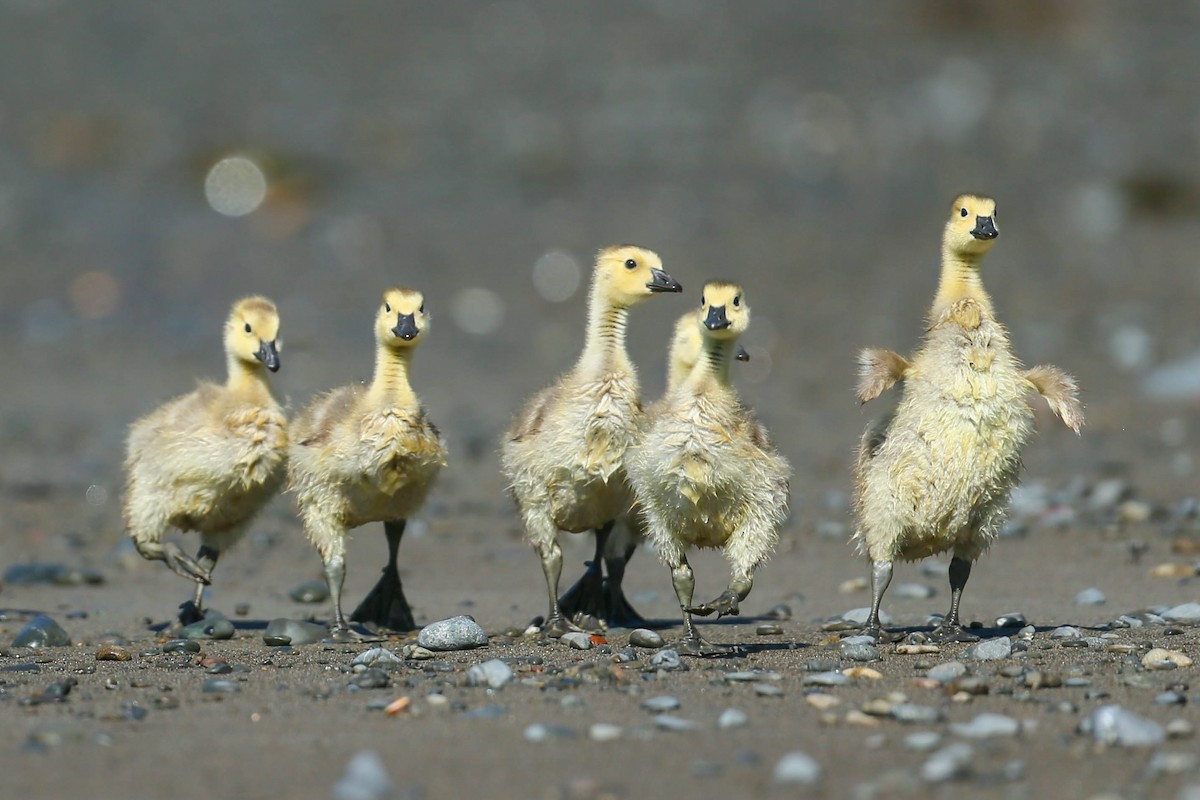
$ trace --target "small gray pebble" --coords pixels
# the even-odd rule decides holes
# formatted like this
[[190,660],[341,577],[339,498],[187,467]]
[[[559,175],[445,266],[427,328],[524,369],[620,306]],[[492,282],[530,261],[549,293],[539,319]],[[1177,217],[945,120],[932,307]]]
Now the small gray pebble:
[[384,800],[393,796],[394,788],[383,761],[378,752],[367,750],[357,752],[350,760],[343,774],[333,786],[332,793],[334,800]]
[[384,670],[373,667],[364,670],[353,677],[350,682],[350,686],[355,686],[361,689],[370,689],[387,688],[390,684],[390,678]]
[[857,662],[868,662],[880,659],[880,651],[872,644],[862,643],[858,643],[847,645],[843,642],[839,649],[841,655],[846,659]]
[[629,637],[629,642],[632,646],[650,649],[657,649],[663,647],[665,643],[664,639],[660,634],[655,631],[643,628],[638,628],[630,632]]
[[487,636],[483,629],[469,616],[457,616],[436,622],[424,627],[418,636],[418,644],[431,651],[449,651],[471,649],[487,645]]
[[191,640],[178,639],[169,641],[163,644],[161,649],[164,654],[183,652],[192,653],[200,653],[201,647],[197,641]]
[[784,695],[783,689],[775,685],[763,683],[756,683],[753,687],[756,695],[766,697],[780,697]]
[[559,725],[551,725],[540,723],[535,723],[526,727],[523,735],[526,741],[533,743],[541,743],[553,739],[566,739],[573,738],[577,735],[575,731],[568,727]]
[[780,621],[786,621],[791,619],[793,612],[790,606],[786,604],[777,604],[768,611],[765,616]]
[[930,783],[940,783],[954,778],[962,774],[968,769],[973,758],[974,752],[972,747],[965,743],[958,742],[949,745],[933,754],[922,765],[920,772],[922,779]]
[[72,645],[70,637],[62,627],[52,618],[46,615],[37,615],[24,626],[13,639],[12,646],[36,648],[49,647],[63,647]]
[[240,691],[240,686],[234,681],[219,679],[211,679],[204,682],[202,690],[205,693],[235,693]]
[[926,676],[942,683],[947,683],[964,675],[967,671],[966,665],[958,661],[952,661],[939,664],[929,669]]
[[1021,727],[1019,721],[1006,715],[994,713],[981,713],[969,722],[950,724],[950,730],[959,737],[967,738],[1012,737],[1019,733]]
[[909,749],[921,752],[930,751],[939,744],[942,738],[941,734],[936,731],[928,730],[912,732],[904,737],[904,745]]
[[746,713],[738,709],[732,708],[727,708],[720,715],[717,723],[719,728],[723,730],[744,726],[748,724],[749,719]]
[[814,786],[820,783],[823,772],[820,764],[806,753],[799,751],[794,751],[784,755],[776,764],[773,771],[773,777],[776,783],[795,783],[806,786]]
[[1021,628],[1026,625],[1026,618],[1021,612],[1011,612],[997,617],[994,624],[998,628],[1005,628],[1014,627]]
[[1161,613],[1161,617],[1170,622],[1200,622],[1200,603],[1194,602],[1189,602],[1169,608]]
[[891,708],[891,716],[898,721],[909,724],[927,724],[937,722],[942,719],[942,713],[938,708],[914,703],[900,703]]
[[1183,693],[1176,691],[1165,691],[1155,696],[1154,703],[1160,705],[1185,705],[1187,702],[1187,697]]
[[676,697],[667,695],[663,695],[644,699],[641,704],[641,707],[654,713],[660,713],[677,709],[680,707],[680,702]]
[[755,630],[756,635],[761,636],[771,636],[780,635],[784,632],[780,625],[773,623],[765,623],[757,626]]
[[230,621],[222,617],[207,617],[199,621],[183,627],[178,633],[181,638],[196,640],[226,640],[234,637],[235,629]]
[[1096,588],[1089,588],[1081,591],[1075,596],[1074,601],[1075,605],[1083,605],[1087,606],[1102,605],[1107,601],[1106,595],[1100,590]]
[[1156,722],[1129,711],[1118,705],[1107,705],[1096,708],[1079,726],[1083,732],[1090,733],[1096,741],[1105,744],[1130,747],[1153,746],[1162,743],[1166,737],[1164,729]]
[[836,671],[840,666],[838,660],[828,659],[817,658],[808,660],[805,664],[805,672],[825,672]]
[[777,681],[782,680],[782,674],[777,672],[765,670],[759,670],[745,670],[725,673],[724,676],[727,681],[734,682]]
[[[849,610],[841,615],[841,620],[848,622],[859,624],[864,624],[869,616],[871,608],[867,607],[862,607]],[[880,623],[886,625],[891,624],[892,620],[889,615],[882,611],[880,613]]]
[[322,603],[329,599],[329,593],[325,580],[306,580],[290,590],[289,597],[296,602],[310,604]]
[[467,673],[468,684],[472,686],[485,686],[492,689],[498,689],[504,686],[512,680],[514,676],[512,669],[503,661],[499,659],[492,659],[470,667]]
[[984,661],[997,660],[1008,658],[1012,652],[1012,643],[1009,637],[999,637],[995,639],[982,641],[972,646],[966,653],[967,658]]
[[665,730],[679,732],[684,732],[698,729],[700,726],[696,721],[681,718],[666,714],[660,714],[656,716],[654,721],[656,726]]
[[842,673],[834,671],[814,673],[805,676],[803,680],[803,685],[820,686],[841,686],[850,684],[850,678]]
[[572,649],[581,650],[587,650],[592,648],[592,642],[590,636],[583,632],[574,631],[563,634],[560,638],[560,642]]
[[657,670],[672,671],[684,670],[686,667],[679,653],[673,649],[663,649],[654,654],[650,662],[650,667]]

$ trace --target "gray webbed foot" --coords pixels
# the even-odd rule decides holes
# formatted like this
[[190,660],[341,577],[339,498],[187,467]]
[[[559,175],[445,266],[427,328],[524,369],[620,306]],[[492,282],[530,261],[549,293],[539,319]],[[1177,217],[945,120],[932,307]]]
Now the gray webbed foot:
[[943,624],[928,634],[930,641],[935,643],[958,642],[966,643],[979,641],[981,637],[966,630],[960,625],[947,625]]
[[375,641],[380,641],[382,637],[365,636],[359,633],[348,626],[343,625],[341,626],[335,624],[330,626],[329,631],[329,635],[324,641],[328,643],[347,644],[354,644]]
[[559,638],[566,633],[576,631],[581,631],[581,628],[565,618],[560,614],[552,614],[542,625],[542,634],[551,638]]
[[904,633],[888,631],[879,625],[864,625],[860,630],[848,632],[848,635],[863,635],[870,636],[875,639],[876,643],[892,643],[902,641],[905,637]]
[[701,616],[709,616],[716,612],[718,618],[729,615],[738,615],[740,611],[738,597],[734,591],[727,589],[717,598],[699,606],[689,607],[685,611]]

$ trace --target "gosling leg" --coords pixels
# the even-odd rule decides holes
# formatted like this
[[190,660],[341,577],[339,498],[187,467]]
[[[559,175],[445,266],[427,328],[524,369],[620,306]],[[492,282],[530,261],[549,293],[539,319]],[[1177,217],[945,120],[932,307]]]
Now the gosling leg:
[[355,642],[360,639],[359,635],[350,628],[342,612],[341,597],[345,574],[345,564],[343,555],[337,554],[329,557],[324,564],[324,571],[334,610],[334,618],[330,628],[330,640],[337,642]]
[[[177,622],[181,625],[187,625],[202,620],[205,615],[203,607],[203,596],[205,588],[208,584],[197,579],[193,599],[181,604]],[[196,559],[197,565],[211,576],[213,570],[220,556],[220,551],[206,544],[201,544]]]
[[355,622],[368,623],[383,629],[400,632],[415,630],[416,626],[412,612],[404,594],[397,564],[398,549],[406,526],[405,519],[384,522],[389,554],[388,561],[383,569],[381,578],[351,615],[350,619]]
[[684,556],[680,556],[678,564],[672,566],[672,584],[682,611],[685,633],[684,637],[679,646],[680,652],[692,654],[700,654],[712,648],[712,644],[699,635],[694,626],[690,609],[693,597],[695,584],[693,571]]
[[972,567],[972,563],[968,560],[955,556],[951,561],[949,568],[949,581],[951,589],[951,604],[949,612],[940,626],[931,633],[931,638],[937,641],[954,641],[965,642],[978,641],[979,637],[964,630],[960,624],[959,615],[959,609],[962,592],[969,578]]
[[880,620],[880,608],[883,597],[892,579],[893,573],[893,561],[877,561],[873,560],[871,564],[872,568],[871,575],[872,604],[868,618],[862,629],[862,634],[872,636],[878,641],[894,641],[899,638],[896,634],[890,633],[882,627]]
[[740,611],[739,603],[745,599],[751,591],[753,583],[751,577],[747,575],[733,577],[727,589],[717,598],[702,605],[686,609],[689,612],[703,616],[707,616],[716,613],[718,618],[728,615],[738,615]]
[[581,630],[563,616],[558,600],[557,589],[562,569],[562,550],[556,538],[546,543],[538,543],[537,548],[539,553],[546,583],[549,601],[548,615],[542,627],[543,633],[550,637],[557,638],[570,631]]
[[585,629],[604,630],[609,622],[606,606],[605,582],[603,576],[601,566],[604,561],[604,555],[615,521],[611,521],[595,530],[595,553],[591,561],[586,562],[586,570],[579,580],[558,599],[560,610],[564,617]]

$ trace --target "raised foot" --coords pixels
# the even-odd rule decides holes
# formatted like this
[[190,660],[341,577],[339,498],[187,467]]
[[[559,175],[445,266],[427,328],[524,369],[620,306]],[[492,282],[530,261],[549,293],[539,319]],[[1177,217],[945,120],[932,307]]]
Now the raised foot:
[[701,616],[708,616],[716,613],[718,618],[728,615],[738,615],[740,610],[738,596],[731,590],[726,590],[717,598],[701,605],[684,609],[689,612]]
[[350,616],[351,621],[372,625],[378,629],[399,632],[407,632],[417,629],[411,609],[403,592],[401,581],[398,572],[393,568],[384,568],[381,578]]
[[904,634],[897,632],[890,632],[878,625],[866,625],[856,632],[851,630],[847,635],[864,635],[873,637],[877,643],[892,643],[900,641],[904,638]]
[[963,629],[960,625],[947,625],[943,624],[929,633],[929,640],[934,643],[957,642],[967,643],[980,641],[980,637]]
[[211,571],[203,567],[191,557],[184,553],[178,545],[172,542],[163,543],[163,560],[172,571],[181,576],[205,585],[211,585]]

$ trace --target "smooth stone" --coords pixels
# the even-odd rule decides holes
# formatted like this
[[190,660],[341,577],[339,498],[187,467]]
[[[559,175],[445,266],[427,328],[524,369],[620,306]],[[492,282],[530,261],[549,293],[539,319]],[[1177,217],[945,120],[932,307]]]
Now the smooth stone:
[[403,660],[393,652],[383,647],[374,647],[356,655],[351,662],[351,666],[363,665],[367,667],[376,667],[386,669],[403,665]]
[[1151,775],[1177,775],[1192,771],[1197,763],[1198,757],[1195,753],[1173,752],[1156,752],[1151,758],[1146,768]]
[[131,652],[127,648],[112,644],[100,646],[95,655],[96,660],[101,661],[130,661],[133,657]]
[[501,706],[493,704],[489,704],[467,712],[461,716],[465,719],[477,720],[482,719],[493,719],[501,717],[505,712],[505,708]]
[[727,672],[724,676],[727,681],[734,682],[777,681],[782,680],[782,674],[778,672],[765,670],[741,670],[743,671]]
[[629,637],[629,644],[633,646],[649,649],[657,649],[663,647],[665,643],[664,639],[658,632],[643,628],[638,628],[630,632]]
[[1191,658],[1180,652],[1161,648],[1153,648],[1142,657],[1142,663],[1145,668],[1153,670],[1184,668],[1192,666],[1193,662]]
[[956,742],[945,747],[930,756],[921,767],[920,774],[922,779],[930,783],[940,783],[954,778],[964,773],[969,767],[974,755],[974,750],[970,745],[960,742]]
[[839,672],[834,671],[809,674],[803,678],[803,685],[824,686],[842,686],[847,685],[852,681],[849,677]]
[[364,750],[355,754],[347,764],[345,771],[332,788],[332,797],[336,800],[385,800],[394,796],[394,787],[382,758],[376,751]]
[[981,713],[968,723],[956,723],[949,726],[953,733],[964,738],[1014,737],[1020,732],[1021,726],[1018,720],[1002,714],[992,713]]
[[389,686],[391,682],[387,673],[383,670],[375,667],[371,667],[355,675],[350,681],[350,685],[358,687],[360,689],[372,689],[385,688]]
[[925,752],[930,750],[939,745],[943,737],[936,731],[926,730],[924,731],[916,731],[905,736],[903,740],[906,748],[920,752]]
[[854,635],[842,638],[838,643],[839,648],[849,645],[864,644],[875,644],[875,637],[868,635]]
[[[862,607],[849,610],[842,614],[840,618],[842,621],[860,624],[865,624],[870,614],[870,607]],[[891,617],[885,612],[881,610],[880,615],[880,623],[884,625],[889,625],[892,621]]]
[[1165,728],[1167,736],[1173,739],[1186,738],[1191,737],[1195,731],[1194,725],[1187,719],[1178,718],[1168,722]]
[[28,585],[45,584],[61,586],[96,585],[104,583],[104,576],[96,570],[85,568],[75,568],[59,563],[33,563],[13,564],[5,570],[2,582],[11,585]]
[[1160,616],[1164,619],[1171,622],[1195,622],[1200,621],[1200,603],[1193,602],[1189,602],[1168,609],[1162,612]]
[[184,627],[177,633],[181,638],[195,640],[225,640],[230,639],[234,636],[235,630],[234,625],[228,620],[223,617],[208,617]]
[[899,722],[910,724],[926,724],[938,722],[942,719],[942,712],[937,708],[930,706],[912,703],[900,703],[891,707],[890,715]]
[[1158,705],[1185,705],[1187,702],[1187,697],[1183,693],[1176,691],[1165,691],[1155,696],[1154,703]]
[[756,683],[753,687],[754,691],[757,696],[768,697],[781,697],[784,693],[783,689],[775,685],[762,683]]
[[766,617],[781,621],[787,621],[792,618],[793,612],[790,606],[786,604],[777,604],[767,611],[765,615]]
[[1074,598],[1074,604],[1079,605],[1091,606],[1098,605],[1103,605],[1107,600],[1106,595],[1100,590],[1094,587],[1080,591]]
[[1164,742],[1166,735],[1164,729],[1156,722],[1129,711],[1118,705],[1105,705],[1095,709],[1081,724],[1081,728],[1088,733],[1098,742],[1105,744],[1132,747],[1154,746]]
[[467,670],[467,681],[470,686],[485,686],[492,689],[500,689],[513,679],[514,675],[513,671],[509,665],[500,659],[492,659],[472,666]]
[[487,645],[488,637],[480,625],[468,616],[458,616],[432,623],[421,630],[417,644],[431,651],[449,651],[471,649]]
[[840,654],[846,659],[857,662],[868,662],[877,660],[881,657],[880,652],[873,644],[863,643],[854,643],[847,646],[844,641],[839,649]]
[[676,697],[667,695],[662,695],[649,698],[642,701],[641,707],[655,713],[660,713],[677,709],[681,706],[680,702]]
[[562,739],[575,738],[576,732],[566,726],[535,723],[524,728],[523,736],[526,741],[533,743],[542,743],[553,738]]
[[328,629],[321,625],[305,621],[282,618],[276,618],[269,623],[263,634],[263,641],[270,646],[277,646],[288,645],[295,646],[318,643],[324,640],[328,635]]
[[323,603],[330,598],[326,581],[314,579],[305,581],[290,590],[289,597],[295,602],[311,604]]
[[235,693],[240,691],[240,686],[234,681],[219,679],[211,679],[206,681],[203,685],[202,692],[207,693],[221,694],[228,693]]
[[599,742],[604,742],[613,741],[620,738],[623,734],[623,729],[618,725],[606,723],[593,723],[588,730],[588,735],[589,739]]
[[1005,659],[1012,654],[1012,643],[1010,637],[999,637],[995,639],[986,640],[972,646],[966,653],[966,657],[975,660],[985,661]]
[[806,661],[804,668],[806,672],[814,673],[815,672],[824,672],[837,671],[840,665],[838,661],[834,659],[827,659],[817,658]]
[[784,632],[780,625],[773,623],[765,623],[757,626],[755,630],[756,635],[761,636],[773,636],[780,635]]
[[1026,618],[1021,612],[1012,612],[998,616],[994,623],[996,628],[1007,628],[1012,627],[1021,628],[1026,625]]
[[935,589],[926,585],[917,583],[904,583],[895,587],[892,591],[892,595],[896,597],[910,599],[928,599],[933,597],[937,594]]
[[164,643],[161,648],[162,653],[166,654],[175,653],[199,653],[201,648],[198,642],[193,640],[175,639]]
[[679,653],[673,649],[664,649],[655,653],[650,662],[650,667],[657,670],[671,671],[684,670],[685,666]]
[[1050,637],[1054,639],[1075,639],[1082,638],[1082,632],[1077,628],[1073,626],[1060,626],[1050,631]]
[[667,714],[660,714],[655,717],[654,723],[656,727],[669,731],[678,732],[683,732],[696,730],[701,727],[697,722]]
[[427,648],[412,644],[408,644],[401,648],[401,656],[407,660],[430,660],[435,658],[435,653]]
[[719,715],[717,723],[718,727],[723,730],[746,726],[749,722],[748,714],[738,709],[732,708],[727,708]]
[[65,630],[53,619],[46,615],[38,615],[24,626],[13,639],[12,646],[33,648],[70,646],[72,642]]
[[967,670],[966,665],[959,661],[949,661],[935,666],[929,669],[926,674],[928,678],[939,681],[941,683],[948,683],[966,674]]
[[572,649],[581,650],[587,650],[592,648],[592,642],[589,634],[583,632],[574,631],[563,634],[560,638],[560,642]]
[[776,783],[795,783],[806,786],[814,786],[820,783],[823,773],[821,765],[813,758],[806,753],[799,751],[786,753],[776,764],[773,771],[773,778]]

